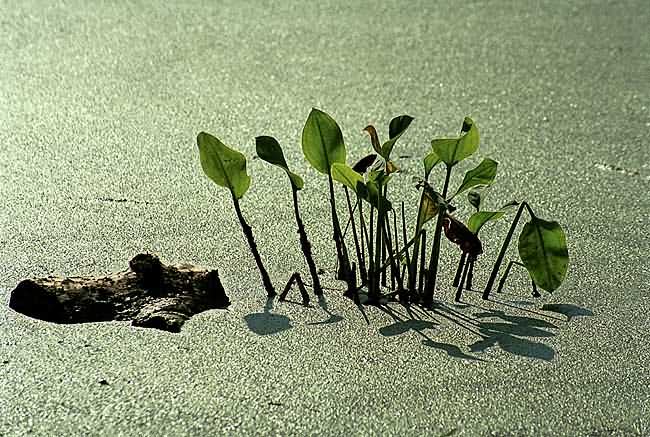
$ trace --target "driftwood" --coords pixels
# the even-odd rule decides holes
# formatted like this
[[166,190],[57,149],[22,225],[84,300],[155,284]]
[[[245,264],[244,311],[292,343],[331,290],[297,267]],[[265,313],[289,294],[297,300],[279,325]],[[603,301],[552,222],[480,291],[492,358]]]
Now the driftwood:
[[57,323],[75,323],[132,320],[133,326],[148,327],[174,332],[179,332],[184,322],[194,315],[210,309],[225,308],[230,304],[220,280],[217,270],[206,270],[188,264],[164,266],[154,255],[138,254],[129,262],[130,270],[120,272],[104,277],[52,277],[21,281],[11,293],[9,306],[16,311],[34,318]]

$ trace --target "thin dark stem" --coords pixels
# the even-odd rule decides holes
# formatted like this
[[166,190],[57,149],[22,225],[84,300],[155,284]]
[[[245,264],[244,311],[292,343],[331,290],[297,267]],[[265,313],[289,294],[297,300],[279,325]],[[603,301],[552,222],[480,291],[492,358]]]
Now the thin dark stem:
[[523,266],[524,265],[514,260],[513,260],[508,263],[508,264],[499,282],[496,292],[498,293],[502,292],[502,290],[509,275],[513,265],[518,264]]
[[374,214],[375,208],[371,205],[369,217],[369,228],[368,251],[368,262],[369,266],[368,271],[368,278],[369,290],[373,285],[373,279],[376,270],[378,266],[375,266],[375,259],[374,255],[375,251],[374,240]]
[[267,298],[273,298],[277,294],[272,284],[267,271],[263,264],[261,257],[258,251],[256,243],[253,236],[252,229],[245,220],[241,211],[238,199],[233,196],[232,197],[236,213],[243,231],[245,235],[261,276],[265,288],[267,292]]
[[[433,295],[436,286],[440,251],[440,244],[442,228],[442,223],[445,212],[446,212],[444,208],[440,208],[438,215],[434,236],[433,244],[431,252],[429,265],[428,278],[426,285],[426,290],[424,294],[424,303],[427,305],[431,303],[433,299]],[[442,197],[446,199],[450,180],[451,172],[454,166],[447,166],[445,180],[442,193]]]
[[[357,199],[358,204],[359,216],[360,223],[361,227],[360,234],[361,232],[361,246],[364,268],[365,270],[366,256],[366,246],[369,240],[368,236],[368,232],[363,212],[362,203],[361,199]],[[366,279],[367,277],[367,269],[366,271]]]
[[425,270],[426,248],[426,230],[422,230],[420,239],[421,241],[420,252],[419,269],[418,294],[422,295],[424,289],[425,277]]
[[[407,261],[409,267],[408,288],[411,292],[416,292],[416,288],[418,260],[420,250],[419,249],[420,243],[418,238],[415,243],[413,251],[413,258]],[[420,222],[420,211],[422,207],[424,200],[424,190],[421,195],[417,212],[418,216],[416,221],[415,234],[417,236],[422,226]],[[404,205],[402,202],[402,215],[404,218]]]
[[[394,251],[391,230],[390,221],[387,213],[384,217],[385,221],[384,226],[384,241],[386,249],[384,253],[388,252],[390,257]],[[395,268],[393,263],[391,262],[390,274],[391,282],[391,288],[393,291],[396,287],[396,273]]]
[[465,287],[466,289],[471,291],[473,287],[473,275],[474,265],[475,261],[473,259],[469,261],[468,273],[467,274],[467,279]]
[[286,298],[292,286],[296,280],[298,273],[296,272],[291,275],[285,287],[279,297],[279,301],[283,301],[287,299]]
[[[399,238],[397,228],[397,219],[395,210],[393,208],[392,212],[393,220],[394,246],[394,251],[397,252],[399,251]],[[399,290],[403,290],[404,286],[403,280],[403,276],[401,273],[400,263],[400,259],[398,257],[397,262],[397,276],[399,284],[398,283]]]
[[356,225],[354,218],[354,211],[351,202],[348,188],[344,186],[344,190],[346,198],[348,209],[350,216],[350,221],[352,229],[353,237],[360,273],[362,280],[367,276],[364,261],[362,255],[357,232]]
[[466,261],[467,255],[467,254],[463,252],[459,261],[459,262],[452,285],[452,286],[457,287]]
[[309,240],[302,220],[300,214],[298,200],[297,189],[292,183],[292,189],[295,219],[297,224],[301,247],[303,253],[312,279],[314,293],[318,296],[322,296],[323,292],[312,252],[311,248],[311,244]]
[[527,206],[527,202],[522,202],[513,221],[502,246],[487,283],[482,296],[484,300],[488,299],[494,283],[495,281],[509,245],[521,216],[524,208]]
[[[375,257],[374,266],[376,267],[381,265],[382,261],[382,241],[383,217],[381,201],[381,190],[378,198],[378,203],[376,223],[375,242],[374,252]],[[375,269],[370,279],[371,287],[369,287],[369,296],[371,300],[377,300],[380,295],[380,287],[381,271]]]
[[469,268],[471,264],[471,261],[466,263],[463,269],[463,272],[456,292],[455,299],[456,302],[460,302],[462,297],[462,292],[463,288]]
[[335,197],[332,176],[328,176],[330,196],[330,201],[333,229],[333,238],[335,243],[337,254],[337,259],[339,264],[339,268],[337,274],[337,279],[342,279],[349,283],[350,269],[349,261],[342,236],[338,215],[336,210]]

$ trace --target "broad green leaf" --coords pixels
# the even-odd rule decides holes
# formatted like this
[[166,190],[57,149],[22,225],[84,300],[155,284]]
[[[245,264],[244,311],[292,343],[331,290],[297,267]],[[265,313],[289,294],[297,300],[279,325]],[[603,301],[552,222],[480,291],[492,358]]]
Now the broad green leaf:
[[380,155],[387,160],[389,159],[393,148],[396,142],[406,130],[414,119],[414,118],[407,115],[402,115],[392,119],[389,125],[389,140],[382,145]]
[[202,131],[197,137],[197,142],[199,150],[201,166],[205,174],[217,184],[230,190],[232,194],[236,199],[240,199],[248,189],[250,185],[250,178],[246,171],[246,158],[243,154],[228,147],[215,137]]
[[442,162],[441,160],[434,151],[431,151],[424,159],[425,179],[428,180],[429,175],[432,170],[438,163]]
[[496,175],[498,162],[488,158],[482,161],[477,167],[467,172],[464,177],[462,184],[452,198],[461,193],[471,188],[488,186],[492,184]]
[[334,163],[331,168],[331,172],[332,178],[336,181],[341,183],[351,189],[357,194],[357,189],[358,183],[363,184],[363,179],[362,175],[357,172],[344,163]]
[[565,234],[558,222],[550,222],[532,216],[530,221],[524,227],[519,237],[519,242],[518,246],[520,258],[534,281],[539,287],[549,292],[556,290],[561,284],[565,278],[568,267],[569,258]]
[[447,166],[454,166],[459,162],[475,153],[479,146],[479,133],[478,129],[472,120],[467,116],[463,123],[463,132],[459,138],[455,139],[437,139],[432,141],[432,146],[433,150]]
[[480,191],[472,190],[467,195],[469,203],[475,208],[477,212],[480,210],[481,202],[481,195]]
[[478,234],[483,225],[490,221],[495,221],[501,218],[506,213],[502,211],[481,211],[475,213],[471,215],[467,223],[467,227],[473,234]]
[[302,147],[304,155],[310,164],[318,171],[329,176],[331,165],[335,163],[345,163],[346,155],[346,151],[341,130],[335,121],[327,114],[315,108],[313,108],[309,115],[304,127],[302,134]]
[[292,184],[296,189],[301,190],[304,185],[302,178],[298,175],[289,170],[281,147],[275,138],[268,136],[260,136],[256,138],[256,151],[258,156],[263,160],[271,164],[281,168],[286,172]]

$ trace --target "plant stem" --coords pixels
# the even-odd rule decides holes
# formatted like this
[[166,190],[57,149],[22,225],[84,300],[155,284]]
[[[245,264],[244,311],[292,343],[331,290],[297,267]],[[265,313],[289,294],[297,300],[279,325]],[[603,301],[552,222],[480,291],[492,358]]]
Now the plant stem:
[[241,211],[238,199],[233,195],[232,197],[236,213],[243,231],[245,235],[251,251],[253,255],[262,279],[265,288],[267,292],[267,298],[273,298],[277,294],[272,284],[267,271],[264,266],[255,241],[253,236],[252,229],[245,220]]
[[471,291],[473,286],[473,273],[475,260],[470,260],[468,269],[466,285],[465,286],[466,289]]
[[395,281],[400,284],[402,283],[400,272],[398,259],[394,254],[392,250],[392,245],[390,242],[391,238],[390,235],[390,231],[387,227],[383,229],[384,236],[387,240],[391,246],[391,248],[387,250],[388,254],[389,261],[391,269],[392,282],[393,290],[395,287]]
[[323,292],[315,263],[311,249],[311,244],[306,233],[303,222],[300,215],[298,200],[297,189],[292,183],[292,191],[294,207],[294,213],[300,239],[301,248],[308,266],[312,280],[312,284],[314,292],[317,296],[321,296]]
[[[378,199],[378,203],[376,225],[374,254],[375,258],[374,266],[376,267],[381,265],[382,255],[382,232],[383,226],[382,222],[383,220],[381,196],[381,190]],[[374,270],[370,282],[373,286],[369,288],[369,296],[371,300],[378,300],[380,294],[380,285],[381,271],[377,270]]]
[[502,246],[487,283],[482,296],[483,300],[487,300],[497,276],[504,257],[518,223],[522,214],[523,210],[527,205],[527,202],[522,202],[513,221]]
[[[424,299],[424,303],[428,305],[432,302],[437,280],[437,276],[439,256],[442,225],[443,218],[446,211],[444,208],[440,208],[437,219],[431,255]],[[442,193],[442,197],[446,200],[451,172],[454,166],[447,166],[446,171],[446,175]]]
[[336,209],[334,189],[332,176],[328,174],[330,197],[330,201],[333,229],[333,238],[335,242],[339,267],[337,274],[337,279],[345,280],[350,285],[350,267],[349,260],[342,236],[338,215]]
[[424,289],[425,277],[425,270],[424,265],[425,267],[426,251],[426,230],[422,230],[420,239],[421,241],[421,249],[420,253],[419,268],[418,295],[422,295]]
[[[360,228],[361,240],[361,244],[362,256],[365,270],[366,256],[366,246],[368,243],[368,232],[363,212],[362,203],[361,199],[358,198],[357,201],[358,203],[359,217],[361,229]],[[365,281],[367,281],[367,269],[366,272],[366,276]]]
[[461,301],[462,293],[463,288],[469,268],[471,264],[471,261],[466,263],[463,269],[463,271],[460,282],[459,283],[456,294],[455,299],[456,303]]
[[[401,213],[402,231],[402,235],[403,243],[406,247],[406,242],[408,241],[407,236],[406,222],[405,215],[405,208],[403,200],[401,203]],[[411,262],[410,255],[408,249],[405,252],[406,264],[408,267],[408,274],[409,272],[407,288],[409,292],[412,290],[411,285]],[[418,231],[416,228],[416,237]],[[404,277],[404,275],[401,276]]]
[[452,286],[457,287],[466,261],[467,255],[467,254],[463,252],[459,261],[459,262],[452,285]]
[[390,266],[391,288],[394,291],[396,287],[396,280],[399,275],[399,269],[395,265],[393,261],[393,256],[394,248],[392,238],[390,223],[389,217],[387,213],[384,218],[385,218],[384,231],[384,240],[386,249],[384,253],[388,252],[388,255],[391,262]]
[[[397,228],[397,222],[396,213],[394,209],[392,210],[393,222],[394,246],[394,252],[399,252],[399,238]],[[404,286],[403,280],[403,276],[401,273],[400,259],[399,258],[396,260],[397,270],[397,276],[399,284],[398,283],[399,290],[403,290]]]
[[365,268],[365,265],[361,251],[357,231],[355,222],[354,217],[354,213],[350,199],[348,187],[344,186],[344,192],[345,192],[348,209],[350,216],[350,221],[352,229],[354,242],[361,279],[363,281],[367,276],[367,272]]
[[[422,207],[424,200],[424,189],[421,195],[420,200],[417,212],[418,216],[417,217],[415,231],[415,237],[417,237],[414,244],[413,252],[413,256],[411,260],[407,259],[409,268],[408,287],[409,291],[414,292],[416,291],[417,270],[418,263],[419,249],[420,243],[419,238],[420,232],[422,225],[420,221],[420,211]],[[404,206],[402,203],[402,215],[404,218]]]

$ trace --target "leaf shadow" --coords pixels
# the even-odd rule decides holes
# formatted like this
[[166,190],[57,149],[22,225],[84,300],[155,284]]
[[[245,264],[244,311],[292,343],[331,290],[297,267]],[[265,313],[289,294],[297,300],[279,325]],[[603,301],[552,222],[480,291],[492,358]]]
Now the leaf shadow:
[[[535,338],[552,337],[557,335],[548,329],[558,328],[555,324],[545,320],[532,317],[507,314],[501,310],[488,310],[473,314],[477,319],[481,319],[479,323],[479,330],[485,337],[469,346],[472,352],[483,352],[496,345],[506,352],[519,356],[547,361],[551,361],[555,356],[555,350],[546,344],[525,337],[531,337]],[[493,321],[495,318],[502,322]],[[491,319],[483,322],[482,319]]]
[[252,313],[244,316],[244,320],[245,320],[249,329],[256,334],[262,336],[276,334],[292,328],[291,321],[289,318],[283,315],[272,313],[274,298],[268,298],[262,313]]
[[544,311],[555,312],[566,316],[569,322],[573,317],[584,316],[594,316],[595,314],[591,310],[572,304],[544,304],[541,309]]

